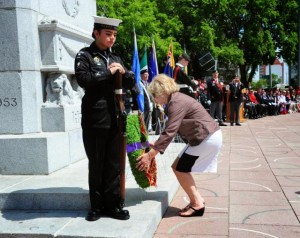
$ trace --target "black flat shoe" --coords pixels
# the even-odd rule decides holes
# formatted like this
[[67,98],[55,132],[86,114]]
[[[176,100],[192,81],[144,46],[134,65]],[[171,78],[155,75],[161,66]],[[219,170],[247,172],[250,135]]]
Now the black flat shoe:
[[121,208],[117,208],[117,207],[115,208],[107,209],[102,212],[107,216],[115,219],[124,220],[128,220],[130,217],[129,211],[128,210],[124,210]]
[[199,216],[203,216],[203,215],[205,211],[205,207],[203,207],[197,210],[194,208],[190,206],[189,208],[193,210],[193,211],[192,213],[187,215],[179,214],[179,216],[184,217],[188,217]]
[[90,210],[87,215],[85,219],[88,221],[94,221],[98,220],[101,216],[101,211],[98,209],[94,210]]
[[241,124],[240,123],[236,123],[236,126],[241,126]]
[[219,123],[219,126],[228,126],[226,124],[222,122],[223,123]]
[[190,204],[188,204],[188,205],[180,210],[180,212],[184,212],[188,210],[190,208]]
[[[191,206],[191,204],[187,204],[189,205],[185,205],[187,206],[183,208],[180,210],[180,214],[182,212],[186,212]],[[205,203],[203,200],[203,204],[205,207]]]

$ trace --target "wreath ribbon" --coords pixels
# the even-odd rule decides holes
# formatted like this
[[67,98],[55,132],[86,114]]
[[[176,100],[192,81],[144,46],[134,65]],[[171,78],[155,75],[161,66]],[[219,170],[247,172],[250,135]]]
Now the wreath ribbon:
[[150,145],[148,141],[144,142],[135,142],[131,144],[128,144],[126,147],[127,154],[128,153],[130,153],[137,150],[141,149],[145,149],[150,147]]

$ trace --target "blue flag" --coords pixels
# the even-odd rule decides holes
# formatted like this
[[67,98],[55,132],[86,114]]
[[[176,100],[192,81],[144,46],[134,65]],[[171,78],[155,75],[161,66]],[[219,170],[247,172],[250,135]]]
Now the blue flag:
[[158,67],[157,62],[156,51],[154,39],[152,39],[152,44],[150,54],[150,59],[149,63],[150,61],[149,72],[149,78],[148,82],[151,82],[153,79],[158,73]]
[[137,91],[137,98],[136,98],[138,106],[139,111],[144,112],[144,99],[143,88],[141,84],[140,67],[138,51],[136,36],[135,29],[133,29],[134,31],[134,53],[132,65],[132,71],[134,72],[135,76]]

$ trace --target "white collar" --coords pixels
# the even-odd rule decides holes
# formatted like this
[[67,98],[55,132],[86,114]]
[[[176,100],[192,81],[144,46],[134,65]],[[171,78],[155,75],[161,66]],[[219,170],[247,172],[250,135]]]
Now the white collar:
[[179,66],[181,67],[184,67],[182,64],[178,63],[175,64]]

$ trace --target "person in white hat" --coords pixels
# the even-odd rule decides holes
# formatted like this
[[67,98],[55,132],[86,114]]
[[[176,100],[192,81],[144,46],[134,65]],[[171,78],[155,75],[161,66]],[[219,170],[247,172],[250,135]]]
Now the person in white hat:
[[85,149],[89,162],[89,186],[90,202],[91,208],[86,216],[86,220],[91,221],[97,220],[103,215],[122,220],[127,220],[130,216],[128,211],[123,209],[123,202],[120,197],[120,156],[117,119],[117,111],[114,90],[115,73],[119,70],[122,75],[123,87],[129,89],[133,87],[135,82],[133,73],[125,68],[120,57],[110,51],[115,42],[117,35],[117,29],[122,20],[103,17],[94,17],[94,27],[92,37],[95,39],[90,46],[80,50],[76,56],[75,61],[75,74],[78,84],[85,90],[85,94],[82,100],[82,119],[81,123],[83,131],[83,141]]

